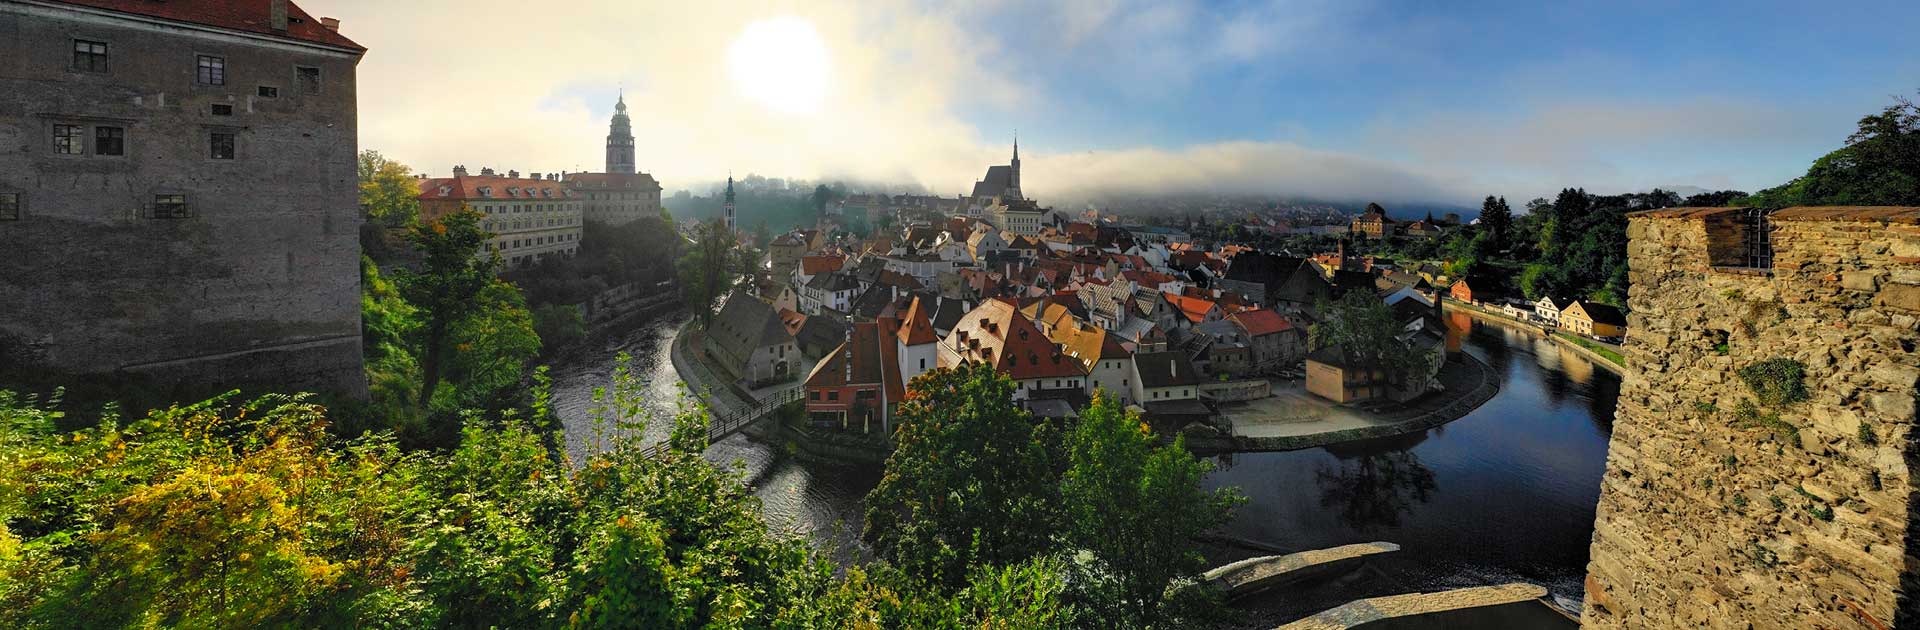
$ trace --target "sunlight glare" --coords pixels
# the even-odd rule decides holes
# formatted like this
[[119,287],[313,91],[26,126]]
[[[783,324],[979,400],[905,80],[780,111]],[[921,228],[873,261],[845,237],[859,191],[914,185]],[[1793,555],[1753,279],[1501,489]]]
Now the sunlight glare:
[[755,22],[747,26],[729,47],[728,64],[731,77],[739,92],[769,109],[786,114],[809,114],[818,112],[824,103],[831,72],[826,46],[810,22],[797,17],[778,17]]

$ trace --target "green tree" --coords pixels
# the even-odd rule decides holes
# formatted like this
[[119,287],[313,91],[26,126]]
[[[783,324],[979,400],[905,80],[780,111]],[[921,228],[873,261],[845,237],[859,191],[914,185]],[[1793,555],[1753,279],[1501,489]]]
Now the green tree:
[[811,195],[811,202],[816,214],[823,214],[828,204],[836,198],[835,192],[824,184],[816,186]]
[[402,271],[398,276],[402,294],[420,313],[422,319],[420,347],[423,382],[417,404],[423,409],[428,407],[441,380],[449,331],[480,305],[475,298],[494,283],[499,262],[497,254],[480,255],[489,235],[478,227],[483,216],[463,204],[458,212],[417,224],[408,231],[407,239],[423,256],[420,271]]
[[550,303],[541,305],[533,311],[536,333],[543,344],[547,349],[563,348],[584,338],[586,334],[586,327],[578,307],[570,304],[554,304]]
[[410,168],[403,164],[389,159],[374,150],[363,150],[358,157],[359,202],[370,219],[386,227],[400,227],[413,223],[419,215],[418,186]]
[[533,318],[519,290],[511,284],[495,280],[472,297],[473,307],[448,330],[447,345],[454,350],[446,362],[444,370],[449,381],[456,384],[454,391],[459,400],[451,405],[437,405],[442,408],[497,410],[512,406],[522,392],[520,386],[530,364],[541,352],[542,341],[535,331]]
[[684,301],[695,310],[703,327],[709,325],[718,307],[718,300],[739,285],[750,268],[749,255],[738,246],[736,234],[720,219],[699,224],[692,244],[678,260],[678,278]]
[[1315,310],[1322,315],[1320,320],[1309,326],[1309,345],[1315,349],[1337,346],[1343,347],[1348,356],[1364,364],[1377,365],[1393,370],[1412,369],[1426,363],[1429,357],[1400,340],[1401,326],[1387,305],[1368,291],[1350,291],[1333,302],[1322,302]]
[[1512,211],[1504,197],[1497,198],[1490,195],[1484,199],[1480,215],[1480,222],[1485,232],[1489,235],[1491,249],[1496,252],[1505,251],[1512,228]]
[[1212,465],[1189,454],[1180,435],[1169,445],[1161,445],[1137,413],[1122,408],[1113,396],[1101,391],[1065,439],[1069,463],[1062,480],[1062,503],[1068,516],[1067,538],[1072,547],[1092,552],[1095,566],[1076,582],[1111,626],[1142,627],[1161,620],[1164,595],[1176,580],[1195,577],[1206,565],[1194,542],[1197,536],[1228,522],[1240,497],[1233,490],[1206,491],[1202,484]]
[[1920,107],[1907,98],[1896,97],[1895,102],[1878,113],[1863,117],[1844,146],[1816,160],[1804,175],[1782,185],[1760,191],[1749,197],[1735,201],[1737,205],[1775,208],[1798,205],[1920,205]]
[[918,580],[953,590],[964,584],[972,567],[1006,566],[1043,555],[1049,548],[1057,520],[1057,481],[1051,444],[1058,444],[1058,437],[1013,402],[1015,383],[988,364],[975,363],[956,368],[935,370],[914,379],[910,392],[898,409],[894,453],[888,458],[882,479],[865,499],[866,521],[863,536],[880,556]]

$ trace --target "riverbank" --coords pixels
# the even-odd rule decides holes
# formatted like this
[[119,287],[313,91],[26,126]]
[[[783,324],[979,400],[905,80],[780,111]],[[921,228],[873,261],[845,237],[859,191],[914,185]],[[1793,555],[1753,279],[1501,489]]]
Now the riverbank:
[[1308,394],[1293,384],[1276,389],[1276,395],[1267,399],[1222,405],[1220,415],[1227,420],[1233,435],[1214,437],[1188,437],[1189,446],[1203,453],[1292,451],[1421,432],[1464,417],[1494,397],[1500,389],[1498,375],[1481,360],[1463,352],[1451,357],[1440,371],[1441,390],[1406,404],[1379,411],[1357,406],[1335,405]]
[[[804,415],[780,414],[752,424],[741,430],[749,437],[778,447],[781,454],[807,461],[830,464],[882,464],[891,453],[891,446],[885,440],[870,436],[816,431],[804,425]],[[691,319],[681,326],[670,349],[670,357],[676,372],[689,391],[704,396],[716,414],[752,407],[760,397],[754,392],[745,390],[724,376],[724,372],[700,347],[704,337]],[[787,385],[781,384],[766,389],[779,389]]]
[[[1443,308],[1459,311],[1479,319],[1538,333],[1555,343],[1572,350],[1595,364],[1616,374],[1624,375],[1626,368],[1623,355],[1618,347],[1572,336],[1557,329],[1548,329],[1531,322],[1523,322],[1502,314],[1461,302],[1446,300]],[[1616,356],[1609,356],[1597,350],[1607,350]]]

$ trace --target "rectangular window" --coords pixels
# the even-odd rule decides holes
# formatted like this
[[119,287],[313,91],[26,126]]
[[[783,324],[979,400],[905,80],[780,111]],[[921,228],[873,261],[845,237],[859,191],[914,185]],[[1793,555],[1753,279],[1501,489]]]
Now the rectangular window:
[[204,55],[199,55],[197,63],[197,79],[199,83],[207,85],[225,85],[225,62],[223,57]]
[[79,155],[84,153],[83,136],[82,126],[76,125],[65,125],[55,124],[53,128],[53,134],[54,152],[58,154]]
[[161,194],[155,195],[152,217],[158,219],[170,219],[185,218],[189,216],[189,212],[185,195],[181,194]]
[[73,69],[79,71],[104,73],[109,71],[108,60],[108,44],[101,42],[82,40],[74,40],[73,57]]
[[829,391],[828,394],[828,400],[833,401],[837,401],[839,398],[839,392],[835,391]]
[[262,98],[278,98],[278,91],[277,87],[263,85],[257,87],[257,95]]
[[95,155],[110,156],[117,156],[124,155],[124,128],[116,127],[100,126],[95,128],[94,151]]
[[210,158],[218,160],[235,160],[235,134],[228,132],[212,132],[210,136]]
[[319,67],[297,66],[296,71],[297,82],[303,94],[319,94],[321,89],[321,77]]
[[213,104],[211,107],[211,114],[217,116],[231,116],[233,112],[233,108],[232,105],[226,104]]
[[21,193],[15,192],[0,192],[0,221],[18,221],[21,216]]

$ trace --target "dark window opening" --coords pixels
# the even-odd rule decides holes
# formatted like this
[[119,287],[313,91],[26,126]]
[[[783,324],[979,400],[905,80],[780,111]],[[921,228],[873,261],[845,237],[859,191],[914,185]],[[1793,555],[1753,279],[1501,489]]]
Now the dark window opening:
[[21,216],[21,193],[15,192],[0,192],[0,221],[18,221]]
[[215,132],[210,135],[210,158],[218,160],[230,160],[235,159],[235,135],[231,133]]
[[73,68],[79,71],[104,73],[109,71],[108,60],[108,47],[107,43],[84,40],[74,40],[73,59]]
[[79,155],[84,153],[83,136],[82,126],[77,125],[53,125],[53,134],[54,152],[58,154]]
[[225,85],[225,62],[223,57],[204,55],[199,55],[197,65],[197,79],[199,83],[209,85]]
[[152,207],[152,218],[159,219],[170,219],[185,218],[191,215],[186,201],[186,196],[182,194],[161,194],[155,196],[154,203]]
[[321,80],[320,69],[316,67],[301,66],[296,68],[297,79],[303,93],[308,94],[320,94]]
[[258,86],[257,91],[257,96],[264,98],[277,98],[278,94],[278,90],[277,87],[269,86]]
[[124,155],[124,128],[101,126],[95,128],[94,151],[95,155],[114,156]]
[[217,116],[231,116],[233,113],[233,109],[232,105],[224,104],[215,104],[211,106],[211,114]]
[[1744,211],[1742,216],[1743,262],[1744,267],[1759,269],[1771,269],[1774,251],[1771,241],[1772,226],[1769,217],[1771,210],[1759,208],[1752,208]]

